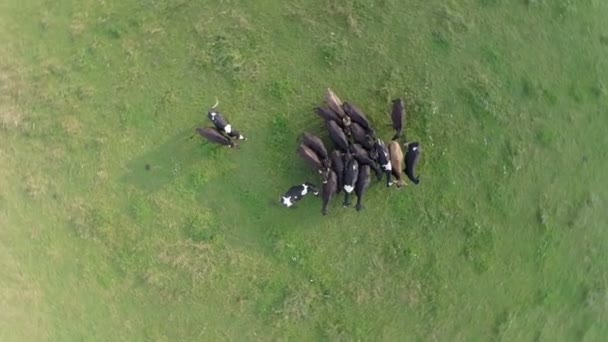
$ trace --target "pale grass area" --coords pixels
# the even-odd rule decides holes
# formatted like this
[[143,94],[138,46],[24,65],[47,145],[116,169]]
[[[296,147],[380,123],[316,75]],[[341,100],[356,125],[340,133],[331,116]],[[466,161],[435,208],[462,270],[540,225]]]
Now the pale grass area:
[[0,61],[0,129],[9,130],[19,128],[24,120],[24,114],[21,108],[17,105],[16,101],[23,91],[23,82],[16,68]]
[[[0,268],[2,272],[0,279],[0,341],[42,341],[47,339],[47,325],[46,316],[43,312],[44,302],[43,292],[35,280],[24,272],[25,267],[18,261],[18,257],[14,256],[4,243],[0,245]],[[10,225],[5,214],[0,211],[0,226],[4,229]]]

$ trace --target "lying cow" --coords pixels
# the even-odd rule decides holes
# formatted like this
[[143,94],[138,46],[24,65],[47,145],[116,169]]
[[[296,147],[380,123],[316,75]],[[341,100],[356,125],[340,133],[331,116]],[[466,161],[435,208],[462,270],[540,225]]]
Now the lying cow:
[[281,204],[287,207],[291,207],[295,205],[298,201],[311,192],[316,197],[319,193],[318,189],[312,184],[307,182],[302,184],[291,187],[281,198]]

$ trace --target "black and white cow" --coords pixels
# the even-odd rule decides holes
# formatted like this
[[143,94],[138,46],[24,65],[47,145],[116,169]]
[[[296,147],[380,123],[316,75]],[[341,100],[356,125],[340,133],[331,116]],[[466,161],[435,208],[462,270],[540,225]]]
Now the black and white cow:
[[287,207],[291,207],[295,205],[298,201],[308,194],[311,193],[316,196],[320,193],[319,192],[315,185],[308,182],[302,184],[291,187],[281,198],[281,204]]
[[419,177],[416,176],[416,169],[419,162],[420,157],[421,153],[421,145],[417,142],[412,142],[407,145],[407,150],[405,159],[406,165],[406,174],[408,177],[414,184],[418,185],[420,181]]
[[347,153],[344,158],[344,170],[343,187],[345,194],[343,205],[345,207],[350,206],[351,202],[350,197],[354,190],[358,178],[359,170],[359,165],[356,159],[349,153]]
[[245,140],[246,138],[233,128],[231,124],[227,120],[220,112],[215,109],[219,104],[219,100],[216,99],[216,103],[210,109],[207,114],[208,118],[212,121],[216,128],[228,136],[232,138],[237,138],[240,140]]
[[376,160],[386,175],[387,177],[386,183],[389,188],[392,184],[391,178],[392,172],[392,165],[390,159],[388,150],[385,144],[381,139],[377,139],[374,145],[376,152],[377,157]]

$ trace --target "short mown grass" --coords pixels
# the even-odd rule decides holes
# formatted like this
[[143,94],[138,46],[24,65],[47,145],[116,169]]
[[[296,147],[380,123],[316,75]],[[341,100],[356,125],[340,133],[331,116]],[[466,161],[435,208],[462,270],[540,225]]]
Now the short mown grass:
[[[0,228],[0,340],[324,340],[603,341],[608,334],[608,215],[607,152],[608,4],[600,1],[382,0],[282,1],[8,1],[0,4]],[[305,198],[294,211],[279,206],[278,197],[293,184],[317,180],[295,153],[298,135],[305,130],[327,137],[313,108],[320,104],[327,86],[362,108],[383,138],[390,139],[390,102],[400,96],[407,102],[407,140],[422,142],[421,185],[394,190],[375,182],[366,197],[364,212],[341,208],[339,197],[323,218],[318,198]],[[192,138],[195,126],[210,124],[204,115],[218,96],[221,110],[249,139],[231,151]]]

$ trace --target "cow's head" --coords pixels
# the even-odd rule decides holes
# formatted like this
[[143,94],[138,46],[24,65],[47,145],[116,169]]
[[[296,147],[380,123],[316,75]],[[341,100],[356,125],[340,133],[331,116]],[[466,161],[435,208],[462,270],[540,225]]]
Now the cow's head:
[[331,168],[329,164],[326,165],[328,166],[325,166],[321,169],[318,170],[319,173],[323,184],[326,184],[328,181],[331,174]]

